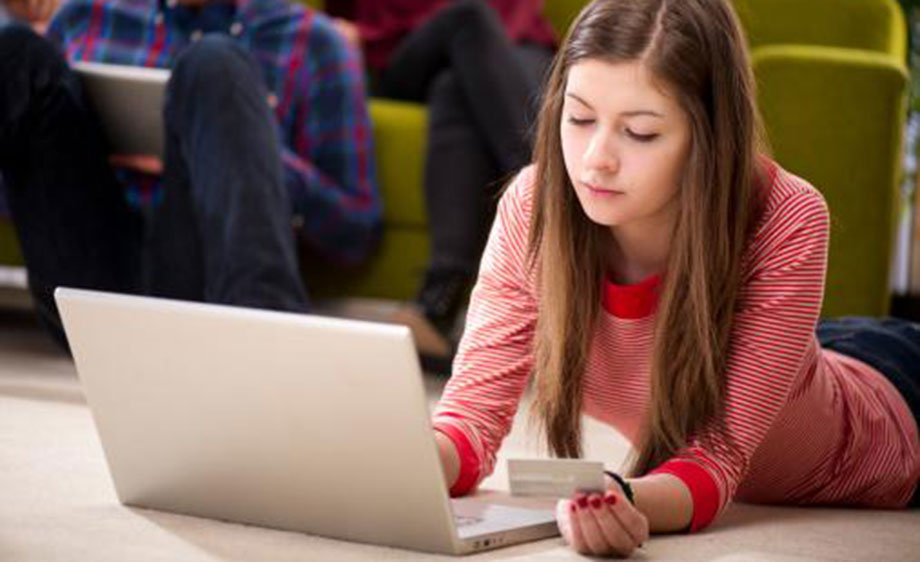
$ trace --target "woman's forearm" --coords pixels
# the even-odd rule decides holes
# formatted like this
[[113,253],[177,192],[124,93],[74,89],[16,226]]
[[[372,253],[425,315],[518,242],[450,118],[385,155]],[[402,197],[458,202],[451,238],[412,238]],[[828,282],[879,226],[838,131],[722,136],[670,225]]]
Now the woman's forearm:
[[[681,531],[690,526],[693,510],[693,501],[689,490],[679,478],[669,474],[655,474],[630,480],[634,493],[637,509],[648,518],[650,531],[659,533]],[[452,440],[439,431],[435,431],[435,438],[447,488],[452,487],[459,476],[460,464],[459,456]]]
[[692,519],[693,509],[693,501],[689,490],[681,479],[669,474],[655,474],[629,480],[634,492],[636,508],[648,518],[650,532],[659,533],[682,531],[689,527]]

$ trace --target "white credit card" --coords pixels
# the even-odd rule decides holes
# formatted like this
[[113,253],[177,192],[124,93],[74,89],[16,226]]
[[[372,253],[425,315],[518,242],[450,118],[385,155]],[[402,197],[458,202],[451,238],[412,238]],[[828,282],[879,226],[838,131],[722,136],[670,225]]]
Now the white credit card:
[[603,468],[603,463],[596,461],[588,461],[580,459],[508,459],[509,486],[512,496],[529,496],[569,498],[578,492],[589,493],[603,493],[605,488]]

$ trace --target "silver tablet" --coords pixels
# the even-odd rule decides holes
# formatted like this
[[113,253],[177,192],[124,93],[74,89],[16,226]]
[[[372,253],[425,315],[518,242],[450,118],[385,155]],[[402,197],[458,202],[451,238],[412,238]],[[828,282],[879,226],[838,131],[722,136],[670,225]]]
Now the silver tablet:
[[111,153],[121,155],[151,155],[163,158],[165,146],[164,136],[163,107],[166,88],[170,74],[169,69],[152,68],[85,62],[74,62],[71,66],[80,78],[89,101],[98,116]]

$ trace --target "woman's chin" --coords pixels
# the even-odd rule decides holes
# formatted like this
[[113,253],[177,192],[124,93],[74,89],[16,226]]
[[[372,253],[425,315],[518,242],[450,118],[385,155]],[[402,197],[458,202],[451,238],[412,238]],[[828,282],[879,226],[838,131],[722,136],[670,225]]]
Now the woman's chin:
[[603,209],[596,206],[582,206],[583,210],[588,219],[601,226],[612,227],[617,226],[623,223],[625,218],[619,210]]

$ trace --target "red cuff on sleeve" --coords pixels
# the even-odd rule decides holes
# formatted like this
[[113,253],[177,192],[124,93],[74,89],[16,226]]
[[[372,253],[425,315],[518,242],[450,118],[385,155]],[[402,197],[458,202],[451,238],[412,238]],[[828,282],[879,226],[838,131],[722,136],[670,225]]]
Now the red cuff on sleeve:
[[712,523],[718,511],[720,500],[719,490],[714,479],[709,472],[694,462],[678,461],[672,460],[665,463],[649,473],[654,474],[659,473],[670,474],[681,479],[689,489],[693,500],[693,513],[689,531],[696,532]]
[[451,497],[463,496],[475,487],[479,480],[480,468],[480,463],[467,436],[453,425],[445,424],[435,425],[436,430],[441,432],[451,440],[456,448],[460,462],[460,470],[457,479],[450,489]]

